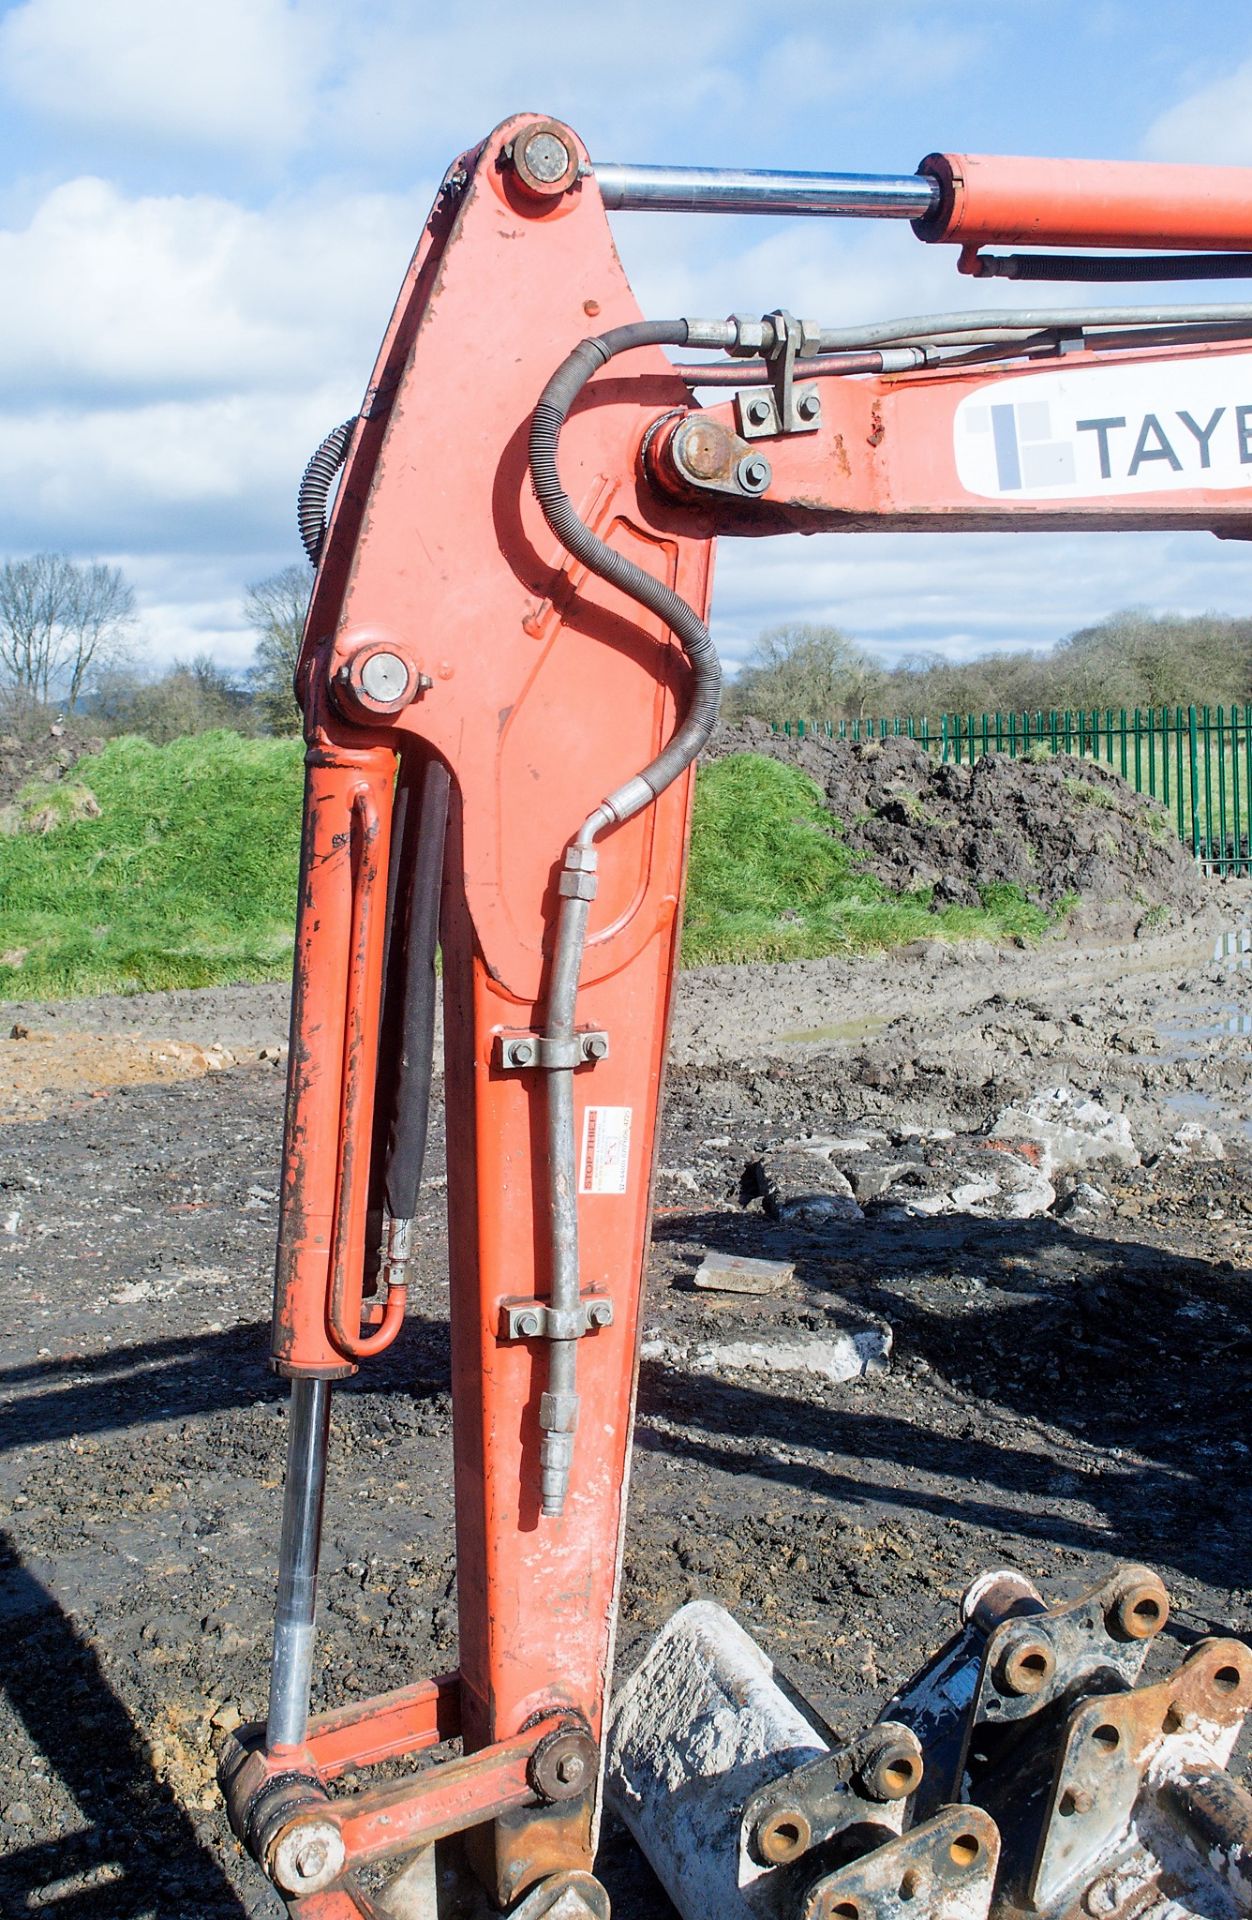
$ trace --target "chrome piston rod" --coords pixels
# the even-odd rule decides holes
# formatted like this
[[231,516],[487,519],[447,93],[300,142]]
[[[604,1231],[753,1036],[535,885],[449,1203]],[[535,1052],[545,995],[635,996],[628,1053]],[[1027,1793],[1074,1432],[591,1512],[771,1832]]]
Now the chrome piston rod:
[[292,1382],[288,1452],[266,1742],[267,1750],[301,1745],[307,1730],[314,1638],[317,1581],[329,1432],[330,1384],[327,1380],[299,1378]]
[[939,203],[939,182],[922,175],[894,176],[594,163],[592,169],[605,206],[611,210],[661,211],[904,219],[913,220],[926,216]]

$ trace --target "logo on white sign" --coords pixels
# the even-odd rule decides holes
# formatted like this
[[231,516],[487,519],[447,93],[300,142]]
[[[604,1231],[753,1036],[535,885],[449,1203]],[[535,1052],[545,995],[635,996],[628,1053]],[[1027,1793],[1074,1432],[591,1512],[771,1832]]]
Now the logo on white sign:
[[966,396],[954,416],[954,449],[959,479],[968,492],[985,498],[1045,500],[1201,489],[1228,490],[1252,486],[1252,355],[1216,355],[1209,358],[1105,368],[1082,367],[1009,379]]

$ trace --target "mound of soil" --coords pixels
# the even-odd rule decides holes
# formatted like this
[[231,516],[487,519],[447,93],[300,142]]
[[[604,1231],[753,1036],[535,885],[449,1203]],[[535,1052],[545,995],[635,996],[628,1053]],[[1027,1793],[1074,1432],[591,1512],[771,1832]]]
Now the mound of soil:
[[16,733],[0,733],[0,807],[11,804],[20,790],[32,782],[44,781],[51,788],[66,777],[78,760],[101,751],[106,743],[79,720],[53,722],[24,737]]
[[1099,763],[1065,754],[1030,761],[992,753],[969,765],[943,764],[906,737],[856,742],[776,735],[760,720],[720,728],[709,757],[752,751],[799,767],[817,781],[849,842],[879,879],[898,892],[930,887],[938,904],[978,905],[982,888],[1011,883],[1048,909],[1079,894],[1108,920],[1148,920],[1149,926],[1197,911],[1207,897],[1205,882],[1163,808]]

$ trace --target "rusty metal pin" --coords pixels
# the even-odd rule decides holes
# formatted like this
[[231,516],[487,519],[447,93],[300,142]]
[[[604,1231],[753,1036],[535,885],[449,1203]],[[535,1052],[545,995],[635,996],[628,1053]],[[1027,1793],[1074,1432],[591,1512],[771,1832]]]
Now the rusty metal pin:
[[898,1736],[884,1741],[860,1769],[859,1778],[865,1792],[874,1799],[886,1802],[905,1798],[916,1790],[923,1775],[923,1759],[916,1737],[902,1729]]
[[1002,1688],[1011,1694],[1025,1696],[1040,1692],[1052,1678],[1056,1668],[1055,1652],[1047,1640],[1038,1634],[1017,1635],[1006,1643],[1000,1657],[997,1677]]
[[756,1848],[762,1860],[771,1865],[784,1865],[800,1857],[811,1844],[812,1834],[808,1818],[800,1808],[792,1806],[774,1809],[758,1826],[755,1837]]
[[1117,1634],[1130,1640],[1145,1640],[1154,1637],[1166,1624],[1170,1608],[1168,1593],[1162,1581],[1147,1569],[1135,1568],[1129,1570],[1124,1584],[1120,1587],[1110,1615],[1110,1625]]

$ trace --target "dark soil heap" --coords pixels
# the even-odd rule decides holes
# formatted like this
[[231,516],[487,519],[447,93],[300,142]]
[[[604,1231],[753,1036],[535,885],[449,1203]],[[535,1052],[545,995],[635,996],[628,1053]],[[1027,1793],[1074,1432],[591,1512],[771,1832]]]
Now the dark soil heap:
[[1148,925],[1198,910],[1207,896],[1203,878],[1161,804],[1136,792],[1113,771],[1094,761],[1062,753],[1024,760],[991,753],[971,765],[943,764],[906,736],[859,742],[777,735],[762,721],[720,727],[707,757],[753,751],[801,768],[817,782],[850,847],[864,856],[869,870],[895,891],[933,888],[936,904],[977,905],[982,889],[1011,883],[1047,909],[1081,896],[1088,908],[1109,909],[1120,920],[1148,917]]
[[52,787],[70,772],[78,760],[100,752],[105,744],[104,739],[91,733],[81,721],[71,719],[42,726],[26,735],[0,731],[0,806],[12,803],[20,791],[30,783],[41,781]]

